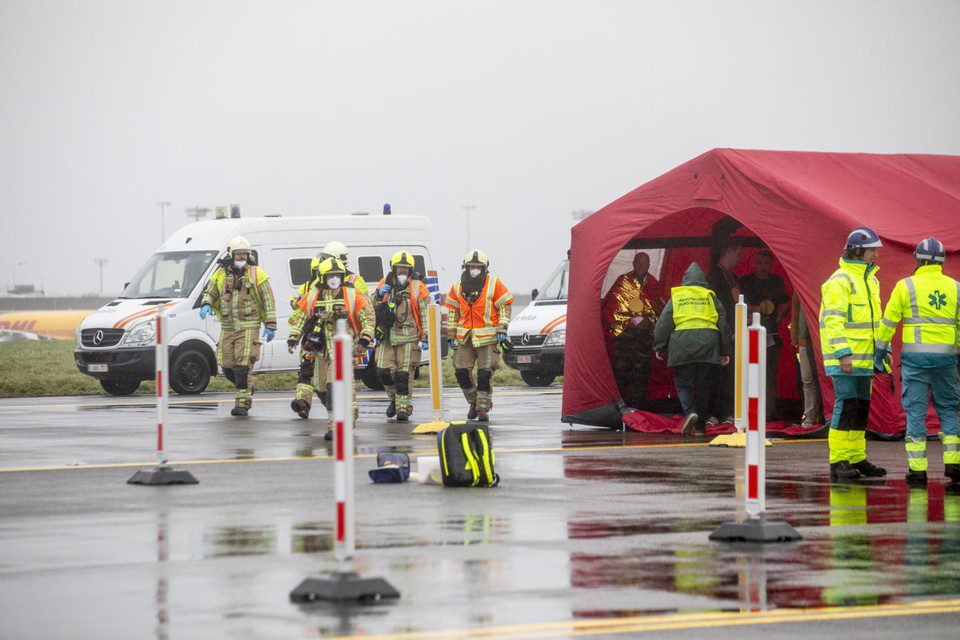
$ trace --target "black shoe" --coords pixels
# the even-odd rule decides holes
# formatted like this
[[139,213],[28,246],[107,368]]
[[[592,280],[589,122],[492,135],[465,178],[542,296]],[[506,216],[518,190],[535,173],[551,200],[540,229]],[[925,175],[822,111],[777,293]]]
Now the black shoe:
[[882,477],[886,475],[886,469],[874,465],[866,460],[864,460],[852,465],[852,467],[858,470],[863,477]]
[[332,441],[333,439],[334,434],[332,429],[328,429],[324,436],[324,440],[327,441]]
[[908,470],[907,474],[905,474],[905,480],[909,486],[926,486],[928,480],[926,471],[918,471]]
[[291,403],[291,409],[296,413],[302,418],[309,418],[310,407],[307,402],[301,399],[294,399]]
[[389,404],[386,410],[386,417],[391,418],[397,415],[396,401],[392,399]]
[[842,461],[830,464],[830,475],[831,479],[846,480],[858,479],[861,475],[859,470],[853,466],[847,461]]
[[960,484],[960,464],[944,464],[944,475],[949,478],[955,483]]
[[239,406],[235,406],[231,411],[231,415],[236,416],[248,416],[248,408]]
[[479,411],[477,416],[477,420],[482,423],[488,423],[489,421],[489,415],[487,411]]
[[407,413],[400,411],[402,412],[397,412],[396,417],[396,421],[401,423],[405,423],[409,421],[409,416]]
[[469,420],[475,420],[478,418],[478,414],[475,403],[470,403],[467,418]]
[[690,435],[696,424],[698,420],[698,414],[694,412],[690,414],[685,418],[681,432],[682,435]]

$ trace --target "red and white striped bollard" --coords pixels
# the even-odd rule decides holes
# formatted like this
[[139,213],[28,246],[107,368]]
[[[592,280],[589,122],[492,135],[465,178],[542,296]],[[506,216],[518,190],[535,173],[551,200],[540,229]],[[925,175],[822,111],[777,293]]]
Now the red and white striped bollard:
[[336,559],[342,562],[352,557],[355,549],[354,502],[353,414],[353,339],[346,330],[346,320],[338,319],[336,325],[336,334],[334,338],[334,378],[332,382],[332,412],[334,436],[333,441],[335,454],[334,469],[334,489],[336,520],[335,542],[334,549]]
[[759,517],[765,509],[765,447],[766,425],[766,341],[766,329],[760,323],[760,314],[754,313],[753,322],[748,328],[748,349],[746,371],[746,389],[747,393],[745,467],[745,506],[747,514],[751,517]]

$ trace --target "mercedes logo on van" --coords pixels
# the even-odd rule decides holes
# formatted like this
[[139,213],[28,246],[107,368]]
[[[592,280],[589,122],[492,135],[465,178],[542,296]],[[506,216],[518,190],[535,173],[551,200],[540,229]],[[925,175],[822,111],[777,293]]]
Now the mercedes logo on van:
[[92,341],[95,346],[101,344],[104,338],[104,334],[102,330],[97,330],[93,337]]
[[521,340],[521,344],[524,345],[528,345],[530,338],[530,334],[526,332],[522,335]]

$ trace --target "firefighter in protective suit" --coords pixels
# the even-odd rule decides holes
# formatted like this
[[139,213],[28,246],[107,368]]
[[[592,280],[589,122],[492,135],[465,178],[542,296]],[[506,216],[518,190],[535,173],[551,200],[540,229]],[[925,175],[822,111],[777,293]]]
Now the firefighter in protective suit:
[[235,416],[246,416],[252,404],[253,377],[250,371],[260,356],[260,328],[263,324],[263,336],[268,343],[275,337],[276,321],[274,296],[266,273],[252,262],[251,244],[241,236],[236,236],[228,244],[228,254],[214,272],[206,286],[202,297],[200,315],[204,319],[213,312],[221,323],[221,334],[217,351],[218,364],[223,368],[225,377],[236,386],[235,406],[230,413]]
[[382,323],[378,322],[376,361],[378,375],[390,399],[390,403],[386,411],[387,418],[396,416],[397,422],[407,422],[412,412],[410,384],[421,358],[421,343],[427,340],[426,322],[429,291],[423,282],[413,277],[414,257],[407,251],[400,251],[391,258],[391,272],[376,285],[376,303],[379,315],[386,320]]
[[946,252],[943,244],[933,236],[920,242],[914,253],[917,267],[913,275],[897,283],[886,306],[877,336],[876,365],[881,366],[889,357],[889,344],[899,323],[903,323],[901,356],[902,400],[907,420],[905,446],[909,470],[905,477],[909,484],[923,485],[927,483],[926,422],[929,396],[939,417],[942,435],[945,475],[954,482],[960,482],[960,423],[957,418],[960,407],[960,394],[957,357],[960,334],[957,327],[960,322],[960,283],[942,273]]
[[[489,273],[489,259],[483,251],[471,250],[463,260],[463,270],[460,282],[451,287],[445,304],[449,311],[448,324],[448,338],[454,353],[454,364],[457,381],[469,405],[468,419],[488,423],[492,402],[492,376],[499,364],[499,349],[509,349],[507,330],[514,298],[503,282]],[[477,371],[475,384],[471,373],[475,365]]]
[[868,227],[859,227],[849,235],[837,270],[821,286],[822,298],[819,317],[821,345],[826,373],[832,379],[835,395],[835,404],[829,430],[830,472],[832,479],[850,479],[885,476],[886,471],[866,460],[865,430],[868,422],[877,332],[880,324],[881,308],[876,260],[881,243],[879,236]]
[[[340,242],[334,241],[327,244],[321,252],[311,260],[309,278],[298,289],[289,301],[292,309],[288,322],[291,332],[302,322],[300,303],[314,289],[323,286],[318,273],[320,263],[328,258],[335,257],[346,265],[347,247]],[[315,353],[307,349],[301,349],[299,358],[298,377],[295,395],[290,408],[302,418],[308,418],[312,403],[314,388],[312,380],[315,367]],[[353,287],[361,295],[367,295],[368,286],[362,277],[346,270],[345,284]]]
[[[292,330],[287,342],[290,353],[298,346],[314,353],[313,385],[328,411],[328,427],[331,423],[329,413],[332,409],[331,382],[333,375],[333,348],[337,319],[347,320],[347,330],[354,340],[354,355],[363,353],[373,341],[374,319],[372,308],[367,299],[344,281],[346,269],[342,262],[335,258],[327,258],[318,265],[318,278],[320,286],[315,287],[300,302],[301,315],[299,324]],[[354,420],[359,416],[354,392],[353,406]],[[324,439],[332,439],[332,430],[328,429]]]

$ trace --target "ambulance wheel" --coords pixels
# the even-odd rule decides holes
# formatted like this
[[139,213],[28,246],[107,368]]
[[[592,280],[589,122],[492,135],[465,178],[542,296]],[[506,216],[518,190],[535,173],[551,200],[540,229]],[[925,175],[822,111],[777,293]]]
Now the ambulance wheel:
[[523,380],[527,385],[535,387],[541,387],[550,386],[556,378],[556,375],[547,373],[543,373],[532,370],[522,370],[520,373]]
[[109,394],[115,396],[128,396],[134,393],[140,387],[140,380],[126,380],[101,379],[99,382],[102,388]]
[[378,375],[376,366],[372,363],[359,370],[359,378],[368,389],[378,391],[382,391],[384,388],[382,383]]
[[193,348],[175,351],[170,366],[170,386],[179,395],[197,395],[206,389],[210,381],[211,373],[210,363],[204,354]]

